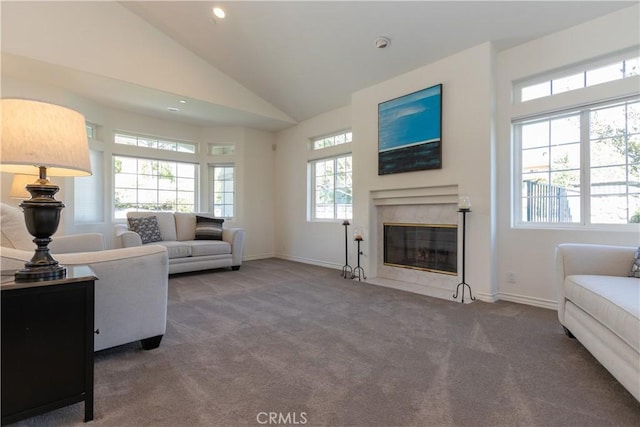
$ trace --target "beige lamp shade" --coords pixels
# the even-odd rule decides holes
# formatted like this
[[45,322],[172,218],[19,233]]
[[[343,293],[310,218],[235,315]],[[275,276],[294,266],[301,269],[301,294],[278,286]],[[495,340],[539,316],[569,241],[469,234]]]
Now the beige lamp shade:
[[26,185],[35,183],[39,176],[31,175],[15,174],[13,178],[10,193],[10,198],[21,199],[28,199],[31,197],[30,193],[25,189]]
[[48,176],[84,176],[91,175],[91,169],[85,119],[80,113],[64,107],[32,100],[18,99],[1,99],[2,132],[0,136],[0,171],[24,174],[37,173],[34,167],[45,167]]

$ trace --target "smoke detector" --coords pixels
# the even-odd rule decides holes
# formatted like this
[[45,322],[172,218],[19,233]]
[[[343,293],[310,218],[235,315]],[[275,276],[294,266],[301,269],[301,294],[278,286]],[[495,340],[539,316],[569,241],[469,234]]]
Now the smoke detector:
[[387,48],[390,44],[391,40],[387,37],[378,37],[375,41],[374,43],[376,48],[381,49]]

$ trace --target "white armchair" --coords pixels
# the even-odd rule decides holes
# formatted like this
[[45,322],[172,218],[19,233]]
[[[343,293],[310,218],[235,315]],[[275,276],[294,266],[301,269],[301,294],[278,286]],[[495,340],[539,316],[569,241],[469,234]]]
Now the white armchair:
[[[54,257],[62,265],[89,265],[98,278],[95,287],[95,328],[100,331],[95,336],[94,351],[100,350],[140,340],[144,349],[151,349],[159,346],[166,329],[168,277],[168,258],[167,251],[163,246],[153,245],[131,248],[104,250],[103,236],[98,233],[90,233],[67,236],[56,236],[49,246]],[[2,238],[0,251],[1,269],[21,269],[32,258],[35,247],[26,229],[21,210],[1,203],[1,232]]]

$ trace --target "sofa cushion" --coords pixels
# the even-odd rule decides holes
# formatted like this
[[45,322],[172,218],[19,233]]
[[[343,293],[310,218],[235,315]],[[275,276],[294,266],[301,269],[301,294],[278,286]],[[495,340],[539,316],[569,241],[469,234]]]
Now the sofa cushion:
[[231,244],[225,241],[209,240],[195,240],[191,242],[191,253],[193,257],[199,256],[231,254]]
[[640,278],[640,247],[639,247],[635,254],[634,261],[629,276],[631,277]]
[[175,212],[176,237],[178,241],[187,241],[195,239],[196,221],[196,213]]
[[143,244],[162,241],[162,237],[156,216],[147,216],[149,217],[132,218],[128,218],[129,229],[139,234]]
[[634,349],[640,352],[640,279],[626,277],[594,275],[572,275],[566,277],[564,285],[565,297],[600,322]]
[[152,216],[156,216],[158,224],[162,237],[162,241],[173,241],[177,240],[176,235],[176,226],[173,212],[127,212],[127,218],[136,218]]
[[224,219],[213,218],[201,216],[197,215],[196,219],[195,240],[222,240],[222,235],[223,225]]
[[190,242],[170,241],[164,241],[155,243],[153,243],[163,246],[167,249],[169,259],[184,258],[191,256],[192,252]]

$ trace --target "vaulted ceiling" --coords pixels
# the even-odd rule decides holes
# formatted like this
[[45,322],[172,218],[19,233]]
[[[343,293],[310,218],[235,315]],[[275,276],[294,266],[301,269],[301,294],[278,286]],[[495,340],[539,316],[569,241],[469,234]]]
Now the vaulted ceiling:
[[[64,8],[70,13],[81,6],[72,2],[31,2],[13,8],[10,2],[2,1],[2,40],[9,40],[7,52],[3,46],[2,75],[45,81],[108,104],[154,116],[167,117],[166,104],[168,95],[185,97],[190,103],[171,118],[201,125],[239,125],[272,130],[281,129],[324,112],[349,104],[352,93],[468,48],[490,41],[500,50],[567,28],[638,2],[592,1],[407,1],[318,1],[127,1],[110,5],[124,10],[143,27],[151,26],[203,61],[265,102],[265,106],[253,110],[189,92],[177,93],[152,82],[128,82],[119,75],[78,69],[72,65],[57,63],[50,58],[34,57],[24,53],[9,31],[18,32],[15,20],[24,21],[24,25],[43,25],[26,16],[43,8]],[[386,49],[376,49],[374,41],[381,36],[389,37],[391,43]],[[227,14],[224,19],[212,17],[212,6],[221,6]],[[112,22],[112,32],[102,36],[107,42],[118,30],[118,22]],[[100,12],[96,5],[95,20],[110,19]],[[158,46],[137,46],[142,50],[158,50]],[[274,113],[264,114],[267,108],[273,108]],[[88,8],[92,2],[87,2],[82,8]],[[185,80],[190,76],[174,76]]]

